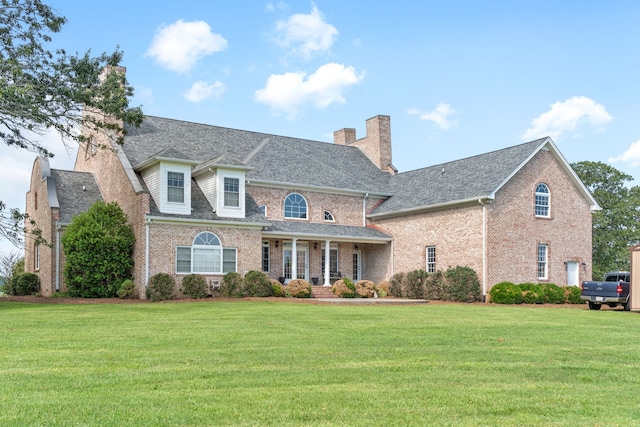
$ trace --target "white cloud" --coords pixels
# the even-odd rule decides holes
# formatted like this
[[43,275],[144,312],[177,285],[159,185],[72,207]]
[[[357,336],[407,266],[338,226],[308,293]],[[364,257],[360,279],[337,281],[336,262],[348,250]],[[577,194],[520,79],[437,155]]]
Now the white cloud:
[[587,97],[581,96],[577,96],[568,99],[563,102],[557,102],[551,106],[550,110],[542,114],[533,120],[530,129],[529,127],[521,137],[526,140],[550,136],[554,139],[558,139],[566,133],[573,133],[580,127],[586,124],[598,130],[611,121],[612,117],[606,110],[604,106],[593,100]]
[[276,43],[285,48],[290,49],[289,54],[307,59],[311,58],[316,53],[324,51],[329,51],[338,35],[338,30],[332,25],[325,22],[324,17],[314,4],[310,14],[294,14],[287,20],[281,20],[276,22]]
[[203,21],[186,22],[179,20],[173,24],[160,26],[157,30],[153,41],[145,55],[153,57],[162,66],[172,71],[181,72],[187,72],[191,70],[198,60],[213,53],[225,50],[228,42],[220,35],[212,32],[210,26]]
[[448,104],[443,103],[439,103],[433,111],[422,112],[416,109],[409,110],[408,113],[412,115],[418,115],[421,121],[422,120],[433,122],[435,125],[444,130],[448,130],[457,124],[457,121],[451,119],[450,116],[458,112]]
[[631,166],[640,166],[640,139],[630,145],[630,147],[621,155],[617,157],[611,157],[607,160],[611,163],[618,162],[626,162],[631,163]]
[[342,103],[346,102],[342,92],[352,85],[359,83],[364,77],[364,73],[358,75],[353,67],[335,63],[330,63],[319,67],[315,73],[308,76],[303,72],[293,72],[269,76],[264,89],[256,90],[255,95],[255,101],[269,105],[273,110],[285,112],[291,118],[295,117],[301,108],[306,104],[311,104],[319,108],[324,108],[333,103]]
[[188,101],[196,103],[200,102],[211,97],[219,98],[224,92],[226,88],[223,82],[217,81],[212,84],[202,81],[196,81],[189,90],[184,93],[184,96]]

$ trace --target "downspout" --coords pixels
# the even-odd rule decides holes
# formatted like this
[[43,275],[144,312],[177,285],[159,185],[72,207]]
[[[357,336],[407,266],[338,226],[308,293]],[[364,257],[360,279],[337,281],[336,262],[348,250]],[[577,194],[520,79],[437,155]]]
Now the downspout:
[[148,218],[145,224],[145,289],[147,288],[149,279],[149,222]]
[[56,248],[55,252],[56,262],[56,271],[55,286],[56,292],[60,292],[60,229],[58,226],[56,229]]
[[482,297],[484,302],[486,302],[487,286],[487,264],[486,235],[486,204],[481,200],[483,199],[478,199],[478,201],[482,206],[482,279]]

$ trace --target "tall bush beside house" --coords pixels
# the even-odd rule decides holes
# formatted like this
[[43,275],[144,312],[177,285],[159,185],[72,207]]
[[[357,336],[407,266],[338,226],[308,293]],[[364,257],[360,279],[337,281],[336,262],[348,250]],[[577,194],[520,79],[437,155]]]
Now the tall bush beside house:
[[271,282],[268,276],[263,272],[255,270],[251,270],[245,274],[244,279],[246,295],[252,297],[269,297],[273,295],[273,287]]
[[458,267],[448,269],[445,273],[445,280],[442,292],[442,300],[460,302],[476,302],[481,300],[481,286],[476,272],[471,267],[457,266]]
[[69,294],[74,297],[103,298],[116,297],[121,284],[126,279],[130,278],[130,271],[133,266],[132,253],[135,239],[131,225],[127,223],[127,217],[117,203],[106,203],[99,201],[91,206],[88,210],[75,216],[63,235],[61,239],[65,258],[64,275]]
[[227,272],[223,277],[220,291],[223,296],[235,298],[241,298],[244,296],[245,290],[244,278],[241,274],[234,272]]
[[310,298],[311,296],[312,288],[310,284],[306,281],[302,279],[295,279],[291,280],[287,286],[287,290],[288,290],[291,297],[298,298]]
[[438,300],[442,299],[442,294],[445,281],[445,277],[442,271],[439,270],[434,273],[430,273],[425,279],[424,284],[424,298],[431,300]]
[[199,274],[189,274],[182,279],[182,292],[184,295],[194,299],[199,299],[207,297],[207,285],[205,277]]
[[414,299],[420,299],[424,298],[424,284],[428,274],[425,270],[414,270],[405,274],[401,284],[402,292],[402,296],[407,298]]
[[147,290],[148,298],[155,302],[156,301],[171,300],[175,298],[175,279],[170,275],[166,273],[157,273],[150,278]]
[[510,282],[502,282],[495,285],[490,289],[489,293],[490,299],[492,303],[501,304],[522,304],[522,291],[514,283]]
[[403,297],[402,290],[402,284],[405,274],[401,272],[393,275],[389,280],[389,291],[391,296],[398,297]]

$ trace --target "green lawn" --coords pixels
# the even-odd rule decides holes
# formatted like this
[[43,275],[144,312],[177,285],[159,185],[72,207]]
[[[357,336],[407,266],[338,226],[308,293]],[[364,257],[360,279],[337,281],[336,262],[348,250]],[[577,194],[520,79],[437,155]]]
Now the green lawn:
[[350,306],[244,301],[173,303],[94,305],[36,305],[0,301],[0,425],[175,426],[205,425],[440,426],[525,426],[616,426],[640,425],[640,314],[612,310],[590,311],[584,308],[471,305]]

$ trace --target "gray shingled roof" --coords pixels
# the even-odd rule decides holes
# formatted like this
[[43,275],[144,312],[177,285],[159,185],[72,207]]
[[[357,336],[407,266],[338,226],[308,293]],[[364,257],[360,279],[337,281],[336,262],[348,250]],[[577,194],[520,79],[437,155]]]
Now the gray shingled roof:
[[340,239],[376,242],[386,242],[392,240],[390,236],[376,229],[363,227],[332,224],[309,223],[302,221],[270,221],[271,225],[267,227],[264,233],[266,235],[281,236],[297,236],[311,238],[316,238],[319,240],[329,238],[335,241]]
[[64,224],[70,223],[73,217],[79,213],[87,211],[94,202],[103,200],[98,186],[92,173],[51,169],[51,176],[55,181],[55,185],[60,212],[60,217],[59,221]]
[[133,168],[170,146],[186,160],[195,160],[204,161],[224,154],[223,164],[243,164],[253,168],[246,176],[248,180],[256,180],[288,184],[293,183],[302,186],[315,186],[381,194],[389,194],[389,174],[380,170],[356,147],[227,128],[150,116],[146,116],[141,128],[127,128],[128,133],[123,149]]
[[547,140],[544,138],[507,148],[463,159],[398,174],[391,178],[391,187],[393,195],[370,214],[379,215],[459,201],[488,197],[526,160]]

